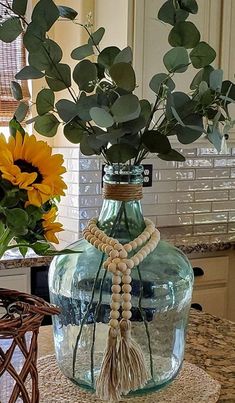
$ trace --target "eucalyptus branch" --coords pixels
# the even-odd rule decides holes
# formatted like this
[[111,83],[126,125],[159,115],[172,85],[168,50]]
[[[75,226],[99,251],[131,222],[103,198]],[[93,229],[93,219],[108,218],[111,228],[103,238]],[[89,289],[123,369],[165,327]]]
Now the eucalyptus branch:
[[92,42],[94,47],[95,47],[99,54],[100,53],[101,53],[99,48],[96,43],[95,43],[91,33],[87,27],[87,26],[81,23],[75,22],[74,20],[74,24],[78,25],[84,28],[89,36],[89,38],[90,38]]

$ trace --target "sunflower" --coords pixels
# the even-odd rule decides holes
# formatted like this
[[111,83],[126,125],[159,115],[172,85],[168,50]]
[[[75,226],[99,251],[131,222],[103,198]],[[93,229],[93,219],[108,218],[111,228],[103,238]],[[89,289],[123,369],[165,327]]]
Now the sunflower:
[[2,178],[12,183],[13,185],[26,190],[28,195],[28,203],[39,207],[53,197],[64,195],[64,191],[67,187],[60,176],[66,171],[63,165],[63,157],[59,154],[52,155],[52,149],[45,141],[38,141],[34,135],[25,134],[23,138],[20,132],[17,132],[15,137],[11,136],[7,144],[4,136],[0,134],[0,170],[2,173]]
[[56,207],[52,207],[50,211],[44,214],[43,213],[42,220],[43,218],[42,225],[42,226],[44,230],[44,235],[47,240],[47,241],[58,244],[59,242],[58,238],[56,237],[55,233],[63,231],[62,224],[58,223],[60,222],[55,222],[57,210]]

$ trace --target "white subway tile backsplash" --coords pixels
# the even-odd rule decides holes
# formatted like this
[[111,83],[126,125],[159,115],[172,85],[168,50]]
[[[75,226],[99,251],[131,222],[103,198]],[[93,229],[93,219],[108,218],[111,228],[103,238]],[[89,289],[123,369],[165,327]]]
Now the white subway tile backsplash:
[[177,182],[177,191],[189,191],[204,190],[208,190],[212,189],[212,180],[194,180],[192,181],[181,181]]
[[178,162],[178,168],[191,168],[196,167],[194,168],[201,167],[211,167],[213,166],[213,162],[212,158],[200,158],[202,159],[197,158],[195,159],[188,159],[184,162]]
[[63,223],[64,228],[73,232],[74,232],[78,233],[79,229],[79,220],[70,218],[68,217],[62,217],[61,220],[62,225]]
[[172,180],[193,180],[195,177],[195,171],[193,170],[185,170],[181,169],[183,170],[160,170],[158,176],[160,181],[163,180],[163,181]]
[[187,202],[193,202],[194,200],[194,193],[192,192],[172,192],[170,193],[159,193],[158,198],[158,202],[159,204],[168,203]]
[[77,184],[70,183],[68,184],[67,193],[69,195],[79,195],[80,191],[79,193],[80,185],[76,183]]
[[228,211],[235,210],[235,201],[225,201],[221,202],[212,202],[212,211],[218,212],[219,211]]
[[157,217],[161,215],[171,214],[175,214],[176,212],[176,204],[166,204],[162,205],[158,204],[153,204],[155,205],[143,205],[143,209],[144,215],[156,215]]
[[235,200],[235,190],[230,190],[229,193],[229,199],[231,200]]
[[95,170],[99,170],[101,165],[100,166],[100,161],[99,159],[81,158],[80,159],[79,165],[80,171],[86,171],[91,170],[91,171]]
[[198,179],[223,178],[229,178],[230,176],[230,170],[228,169],[197,169],[196,172],[196,178]]
[[88,171],[90,172],[81,171],[79,176],[80,180],[80,183],[101,183],[102,177],[101,172],[99,171]]
[[79,218],[83,220],[84,219],[91,219],[91,218],[99,216],[100,210],[98,209],[84,208],[80,208],[79,212],[79,216],[76,218],[80,217]]
[[197,151],[197,155],[200,156],[204,156],[208,155],[212,156],[216,155],[217,157],[219,153],[218,152],[215,148],[198,148]]
[[235,189],[235,180],[225,179],[216,180],[213,180],[213,189]]
[[79,159],[68,159],[67,166],[69,171],[77,171],[78,173],[79,169]]
[[215,213],[199,214],[195,214],[194,217],[194,224],[204,224],[209,223],[224,222],[224,223],[228,221],[228,213],[222,212],[220,213]]
[[93,196],[89,195],[91,196],[80,196],[80,206],[83,207],[101,207],[103,202],[102,196],[101,195],[97,196]]
[[79,207],[79,198],[78,196],[66,195],[66,196],[61,198],[60,206],[61,205],[66,206],[71,207],[69,206]]
[[199,235],[219,233],[226,233],[227,231],[227,224],[223,224],[215,223],[213,224],[209,224],[195,225],[194,228],[194,235]]
[[152,193],[153,191],[157,194],[164,192],[172,192],[176,191],[176,186],[177,182],[175,181],[160,181],[153,183],[153,184],[152,188],[145,187],[143,192],[146,193]]
[[93,183],[95,184],[80,184],[79,187],[79,194],[82,195],[99,195],[101,192],[101,184],[97,184]]
[[181,214],[183,215],[177,214],[179,215],[169,215],[157,216],[157,226],[161,227],[170,226],[188,225],[193,224],[193,214]]
[[217,167],[235,167],[235,159],[233,158],[221,158],[223,157],[214,159],[214,166]]
[[178,203],[177,206],[177,213],[181,213],[179,214],[186,213],[201,213],[210,212],[211,210],[211,204],[210,202],[206,202],[202,203],[198,202],[199,203]]
[[209,201],[224,200],[228,200],[229,198],[229,191],[227,190],[220,191],[218,190],[213,190],[215,191],[209,190],[211,191],[196,191],[195,194],[195,200],[196,202],[205,201]]

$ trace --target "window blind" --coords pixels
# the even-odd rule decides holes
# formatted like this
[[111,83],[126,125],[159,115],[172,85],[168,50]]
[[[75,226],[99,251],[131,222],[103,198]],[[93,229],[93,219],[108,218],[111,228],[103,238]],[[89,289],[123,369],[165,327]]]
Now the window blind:
[[[23,39],[22,35],[13,42],[11,43],[5,43],[0,40],[0,126],[7,126],[9,121],[13,116],[19,102],[14,99],[11,92],[11,81],[16,79],[14,78],[16,73],[20,71],[26,64],[26,53],[25,49],[23,45]],[[27,81],[18,82],[22,85],[23,98],[29,100],[29,91]],[[5,20],[5,10],[4,6],[0,4],[0,16],[3,16]],[[1,3],[10,4],[9,0],[1,0]]]

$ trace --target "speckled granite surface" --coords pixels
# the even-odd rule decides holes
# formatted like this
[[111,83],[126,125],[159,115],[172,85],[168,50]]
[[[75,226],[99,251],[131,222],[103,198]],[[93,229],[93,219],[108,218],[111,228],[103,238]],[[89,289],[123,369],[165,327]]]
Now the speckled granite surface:
[[23,258],[20,254],[16,253],[15,254],[11,253],[13,254],[6,255],[1,259],[0,260],[0,270],[11,269],[23,267],[26,267],[41,266],[50,264],[52,257],[48,256],[39,256],[35,254],[29,254],[27,257]]
[[[189,362],[193,363],[204,370],[216,380],[220,382],[221,386],[221,393],[219,403],[235,403],[235,323],[231,322],[227,320],[218,318],[209,314],[203,313],[197,311],[191,310],[188,332],[186,351],[185,359]],[[52,336],[52,327],[41,327],[39,337],[39,356],[44,356],[49,354],[53,354],[54,350]]]

